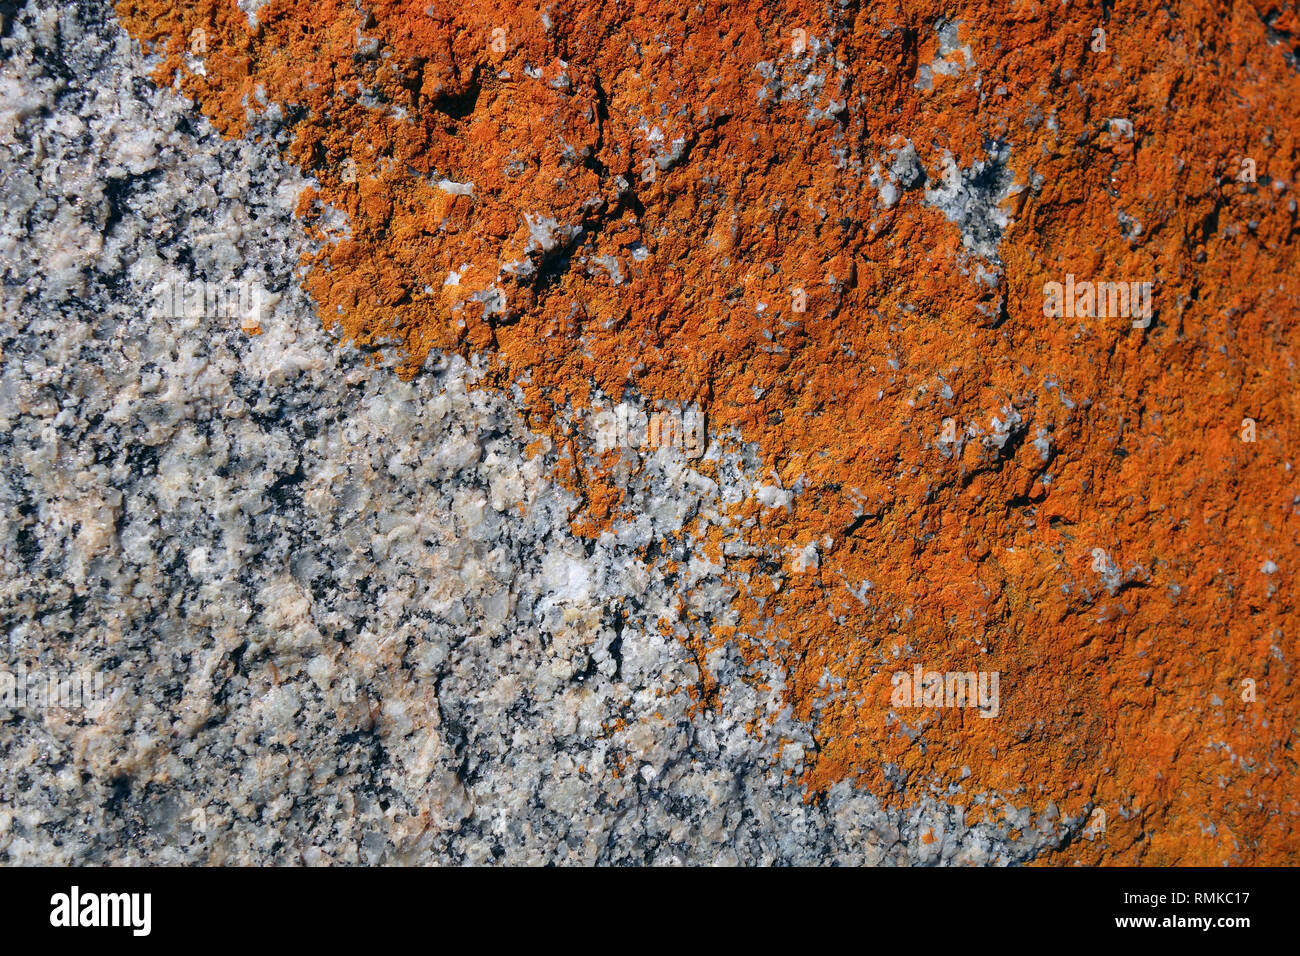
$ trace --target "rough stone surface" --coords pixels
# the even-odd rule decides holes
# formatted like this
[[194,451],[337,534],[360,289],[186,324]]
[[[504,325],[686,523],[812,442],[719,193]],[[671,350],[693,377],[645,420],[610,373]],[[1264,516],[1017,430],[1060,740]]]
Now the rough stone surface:
[[[0,350],[0,602],[9,672],[102,674],[107,701],[92,708],[20,700],[0,708],[0,859],[13,863],[220,862],[786,863],[1293,862],[1298,850],[1293,578],[1300,555],[1293,467],[1296,295],[1295,10],[1189,1],[1153,11],[1136,6],[736,4],[725,12],[596,4],[442,8],[388,0],[77,4],[35,1],[0,13],[0,257],[4,282]],[[671,447],[598,452],[591,417],[615,404],[704,408],[708,450],[698,458]],[[915,668],[1001,675],[997,712],[902,709],[892,685]],[[1079,280],[1152,282],[1155,318],[1046,314],[1046,283]],[[161,290],[189,282],[250,292],[261,309],[173,315]]]
[[[25,9],[6,30],[4,144],[5,317],[0,399],[5,520],[3,599],[9,668],[61,673],[90,666],[108,677],[103,713],[24,707],[3,711],[0,852],[9,863],[265,862],[875,862],[1023,860],[1053,837],[1009,844],[996,826],[971,826],[937,801],[901,812],[845,785],[810,807],[774,741],[809,737],[787,714],[760,737],[744,727],[755,712],[781,712],[780,686],[746,687],[738,662],[714,661],[720,680],[737,684],[725,710],[691,719],[686,688],[699,679],[692,656],[656,624],[678,592],[664,568],[687,553],[646,558],[646,544],[719,507],[724,490],[691,472],[682,456],[661,451],[634,492],[645,518],[634,532],[587,542],[569,532],[573,497],[546,478],[553,459],[525,454],[530,435],[508,396],[468,387],[480,374],[456,357],[411,383],[332,345],[291,277],[308,242],[291,215],[302,180],[266,145],[223,140],[178,97],[141,79],[145,66],[126,35],[93,7],[52,4]],[[160,316],[155,284],[234,278],[267,290],[261,335],[247,336],[230,320]],[[723,615],[726,595],[706,564],[688,572],[695,601]],[[731,493],[744,494],[753,461],[735,460]]]

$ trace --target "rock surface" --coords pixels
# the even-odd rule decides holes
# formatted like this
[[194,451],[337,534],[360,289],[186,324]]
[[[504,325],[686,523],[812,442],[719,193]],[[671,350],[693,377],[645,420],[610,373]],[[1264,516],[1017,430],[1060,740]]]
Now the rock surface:
[[[1278,863],[1298,856],[1294,575],[1300,553],[1293,468],[1297,231],[1297,19],[1265,5],[1078,8],[1036,4],[730,5],[724,11],[590,4],[434,6],[400,2],[121,2],[118,11],[35,0],[4,19],[0,75],[0,260],[4,270],[0,413],[4,628],[9,672],[102,674],[106,700],[92,708],[16,700],[0,709],[0,858],[9,862],[996,863]],[[985,708],[926,706],[898,695],[913,670],[1000,677]],[[648,436],[636,413],[661,406],[704,410],[704,454]],[[1103,314],[1075,296],[1075,281],[1149,284],[1151,313]],[[622,405],[624,448],[600,451],[591,422]],[[1051,315],[1051,283],[1070,288],[1068,308]]]

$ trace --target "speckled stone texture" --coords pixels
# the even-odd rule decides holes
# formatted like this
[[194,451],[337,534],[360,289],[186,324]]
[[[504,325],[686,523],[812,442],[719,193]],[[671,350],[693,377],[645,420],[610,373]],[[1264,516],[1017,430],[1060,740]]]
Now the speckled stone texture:
[[[688,648],[656,623],[679,594],[724,621],[730,597],[713,567],[682,548],[655,555],[648,542],[757,488],[754,457],[716,461],[724,482],[702,478],[689,459],[666,450],[650,457],[629,492],[642,517],[632,530],[593,541],[570,533],[571,495],[548,480],[553,453],[535,453],[510,395],[469,387],[480,373],[457,357],[409,383],[331,342],[295,280],[307,239],[291,214],[303,181],[276,157],[274,122],[262,142],[224,141],[182,98],[149,83],[139,50],[99,4],[35,2],[6,15],[0,76],[0,248],[5,272],[0,367],[0,473],[4,663],[9,670],[102,672],[108,698],[101,712],[34,706],[0,710],[0,860],[10,863],[509,863],[1008,862],[1028,860],[1079,830],[1082,820],[1035,819],[1011,806],[1002,823],[967,826],[961,807],[927,798],[900,810],[845,782],[810,804],[795,775],[810,735],[783,704],[781,674],[716,653],[709,668],[726,689],[720,709],[688,714],[698,667]],[[263,293],[262,335],[248,335],[230,318],[160,316],[159,283],[246,281]],[[758,712],[775,718],[758,731],[747,725]]]
[[[0,538],[6,655],[0,662],[0,861],[1258,864],[1300,859],[1294,576],[1300,568],[1300,488],[1295,471],[1300,223],[1300,18],[1294,4],[1043,0],[736,0],[724,6],[556,0],[534,9],[501,0],[121,0],[0,5]],[[599,428],[602,413],[698,409],[703,448]],[[101,678],[106,701],[13,695],[12,674]],[[962,674],[1001,691],[977,708],[952,696]]]

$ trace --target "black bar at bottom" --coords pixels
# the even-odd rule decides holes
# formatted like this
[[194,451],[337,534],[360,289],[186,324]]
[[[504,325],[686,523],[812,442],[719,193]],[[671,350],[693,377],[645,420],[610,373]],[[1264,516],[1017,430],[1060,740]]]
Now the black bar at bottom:
[[395,933],[429,934],[432,949],[451,942],[448,930],[494,943],[513,935],[525,942],[581,940],[583,948],[688,933],[694,943],[717,937],[733,947],[749,935],[761,941],[780,926],[798,934],[852,935],[873,946],[897,938],[900,943],[993,940],[987,933],[1042,934],[1038,940],[1127,939],[1185,941],[1191,936],[1230,945],[1287,931],[1294,870],[1230,869],[765,870],[708,869],[593,872],[584,870],[514,871],[459,869],[30,869],[0,868],[0,910],[9,929],[50,939],[115,940],[130,945],[185,942],[269,945],[319,942],[332,948],[393,938]]

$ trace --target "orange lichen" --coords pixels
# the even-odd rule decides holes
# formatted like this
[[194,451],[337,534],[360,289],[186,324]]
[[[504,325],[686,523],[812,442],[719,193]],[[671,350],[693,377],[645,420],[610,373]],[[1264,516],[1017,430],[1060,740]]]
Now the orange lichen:
[[[567,482],[584,497],[576,529],[594,535],[618,518],[624,499],[607,468],[588,469],[565,416],[602,392],[702,405],[719,433],[733,427],[763,452],[763,471],[798,492],[788,509],[740,505],[732,526],[760,555],[727,559],[740,625],[715,628],[710,640],[783,665],[790,706],[816,733],[804,782],[812,795],[847,777],[892,801],[885,765],[907,774],[906,793],[1002,794],[1010,804],[1108,812],[1105,838],[1076,840],[1051,862],[1279,863],[1299,858],[1293,581],[1300,559],[1292,449],[1296,408],[1297,121],[1297,13],[1264,3],[1076,4],[911,1],[839,7],[751,0],[725,6],[554,2],[536,10],[491,1],[443,11],[422,0],[270,0],[252,25],[231,0],[120,0],[120,19],[161,58],[158,81],[179,84],[227,135],[247,132],[249,116],[276,104],[293,130],[288,156],[317,180],[299,208],[321,242],[305,281],[325,321],[358,345],[394,347],[402,374],[415,375],[435,350],[490,352],[494,384],[520,386],[531,423],[566,453]],[[1009,221],[993,263],[965,248],[960,230],[918,188],[882,202],[880,172],[907,141],[937,189],[1006,144],[1016,187],[994,195]],[[913,739],[890,716],[891,673],[924,668],[1002,674],[999,718],[960,708],[902,715],[927,730]],[[1067,276],[1152,282],[1156,320],[1046,318],[1042,288]],[[687,636],[705,700],[719,691],[703,663],[710,647]],[[196,29],[205,33],[202,73],[187,57]],[[325,227],[328,208],[346,214],[345,236]],[[813,544],[818,559],[796,571],[790,557]],[[970,440],[944,442],[947,418]],[[1238,174],[1249,156],[1259,179]]]

